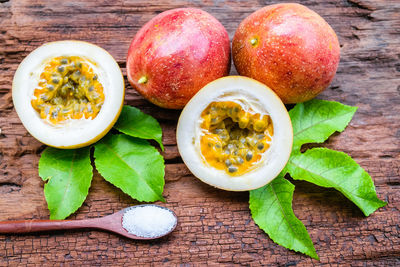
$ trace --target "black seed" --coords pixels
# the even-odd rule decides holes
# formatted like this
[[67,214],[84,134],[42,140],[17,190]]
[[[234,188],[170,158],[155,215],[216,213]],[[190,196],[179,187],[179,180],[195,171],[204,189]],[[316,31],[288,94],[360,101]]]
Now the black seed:
[[48,100],[48,96],[44,94],[42,94],[41,97],[41,99],[45,101]]
[[248,144],[248,145],[253,146],[255,142],[254,141],[252,138],[248,137],[247,136],[246,140]]
[[64,72],[65,68],[62,66],[58,66],[57,69],[60,73]]
[[54,90],[54,86],[52,85],[48,85],[47,88],[49,91],[53,91]]
[[210,141],[208,144],[209,147],[212,147],[213,145]]
[[253,155],[254,154],[250,151],[248,151],[246,155],[246,160],[249,161],[252,159]]
[[82,63],[81,62],[77,62],[78,69],[79,68],[83,67],[82,66]]
[[98,78],[97,74],[96,76],[95,74],[93,77],[93,80],[97,80]]
[[260,143],[257,145],[257,147],[260,151],[261,150],[264,148],[264,144]]
[[231,173],[236,172],[238,170],[237,167],[233,166],[229,166],[228,171]]
[[56,118],[58,115],[58,110],[57,112],[56,110],[52,112],[51,116],[52,118]]
[[68,63],[68,59],[64,58],[62,59],[61,59],[60,63],[63,64],[67,64]]
[[52,78],[52,82],[55,84],[58,84],[59,83],[59,79],[55,78],[53,80]]
[[245,145],[246,139],[242,137],[241,139],[240,137],[240,141],[243,145],[244,143]]
[[257,136],[257,137],[259,140],[264,138],[266,136],[264,134],[260,134],[258,135]]
[[244,161],[241,157],[237,157],[236,162],[240,164],[243,164],[244,162]]
[[215,148],[221,148],[221,145],[219,144],[214,145],[217,147]]
[[225,160],[225,165],[228,167],[232,165],[232,162],[228,159]]
[[90,86],[88,89],[89,92],[92,92],[94,90],[94,86]]

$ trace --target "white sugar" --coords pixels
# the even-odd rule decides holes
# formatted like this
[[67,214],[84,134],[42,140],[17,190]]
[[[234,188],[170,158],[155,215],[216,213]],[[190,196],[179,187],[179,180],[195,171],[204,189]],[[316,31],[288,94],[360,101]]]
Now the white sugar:
[[171,230],[177,224],[176,218],[172,212],[167,209],[154,205],[143,205],[134,207],[126,211],[123,216],[122,223],[123,228],[127,230],[128,232],[137,236],[149,238],[158,237],[163,235]]

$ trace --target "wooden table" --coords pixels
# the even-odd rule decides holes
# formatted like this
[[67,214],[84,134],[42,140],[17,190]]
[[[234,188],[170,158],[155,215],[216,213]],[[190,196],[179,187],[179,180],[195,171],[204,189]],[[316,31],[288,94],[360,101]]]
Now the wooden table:
[[[162,240],[150,242],[135,242],[104,232],[58,232],[33,235],[0,235],[0,265],[109,265],[118,266],[174,264],[214,265],[221,264],[304,266],[302,265],[400,265],[400,11],[400,2],[396,0],[336,0],[324,1],[308,0],[301,2],[321,14],[332,26],[337,33],[341,44],[341,62],[333,84],[318,98],[338,101],[360,107],[346,131],[330,138],[326,146],[349,154],[370,173],[375,183],[378,196],[390,203],[365,219],[359,209],[335,190],[323,189],[305,182],[295,182],[294,211],[307,227],[321,260],[317,261],[274,244],[252,221],[248,207],[248,193],[226,192],[212,188],[193,177],[182,162],[176,147],[175,129],[179,111],[163,110],[148,103],[127,84],[126,103],[135,106],[156,117],[163,124],[166,167],[166,183],[164,195],[168,206],[179,215],[179,225],[173,234]],[[37,170],[40,153],[46,147],[29,135],[18,119],[11,100],[11,86],[13,75],[20,61],[31,51],[45,42],[66,39],[77,39],[92,42],[105,48],[114,56],[124,73],[126,53],[131,39],[140,27],[158,13],[173,8],[191,6],[204,9],[218,18],[227,29],[231,38],[240,21],[270,1],[122,1],[94,0],[78,1],[0,0],[0,127],[2,131],[0,138],[0,220],[29,219],[47,219],[49,215],[43,193],[43,185]],[[96,173],[87,199],[82,207],[70,218],[75,219],[102,216],[137,203],[107,182]]]

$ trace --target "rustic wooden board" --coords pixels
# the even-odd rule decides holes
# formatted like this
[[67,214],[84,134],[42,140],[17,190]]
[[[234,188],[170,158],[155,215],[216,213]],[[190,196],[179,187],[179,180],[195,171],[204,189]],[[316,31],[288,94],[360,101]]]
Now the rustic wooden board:
[[[295,181],[294,211],[307,227],[321,260],[317,261],[274,244],[252,221],[248,207],[248,193],[226,192],[209,187],[195,179],[183,164],[176,149],[175,128],[179,112],[162,110],[148,103],[127,84],[126,103],[136,106],[155,117],[161,122],[164,132],[166,171],[165,204],[179,215],[179,225],[173,234],[162,240],[150,242],[135,242],[103,232],[62,232],[20,236],[0,234],[0,266],[31,265],[147,265],[174,264],[212,265],[222,264],[302,266],[307,265],[400,265],[400,11],[400,2],[396,0],[308,0],[302,2],[323,16],[337,32],[341,44],[342,54],[338,72],[331,86],[319,98],[338,101],[360,107],[354,119],[344,133],[331,137],[326,146],[349,154],[372,175],[379,197],[388,201],[388,205],[367,218],[338,192]],[[49,216],[42,190],[43,184],[37,173],[38,158],[44,146],[30,136],[19,121],[11,102],[11,84],[13,75],[20,61],[31,51],[46,41],[76,39],[92,42],[108,50],[116,59],[125,74],[125,57],[131,39],[139,28],[156,14],[171,8],[191,6],[202,8],[217,17],[227,29],[231,38],[240,21],[256,9],[276,1],[185,1],[122,1],[92,0],[80,1],[0,0],[0,127],[2,131],[0,138],[0,220],[27,219],[45,219]],[[88,197],[84,204],[72,218],[98,217],[136,203],[96,174]]]

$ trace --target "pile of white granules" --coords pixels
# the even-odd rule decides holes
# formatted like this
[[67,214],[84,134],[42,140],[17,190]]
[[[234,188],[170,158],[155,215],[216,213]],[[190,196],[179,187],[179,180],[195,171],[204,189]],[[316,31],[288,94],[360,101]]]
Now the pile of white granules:
[[155,205],[145,205],[141,206],[137,206],[127,210],[124,214],[122,220],[122,225],[125,230],[134,235],[147,238],[152,238],[159,237],[165,234],[174,228],[177,222],[176,218],[173,213],[169,210]]

